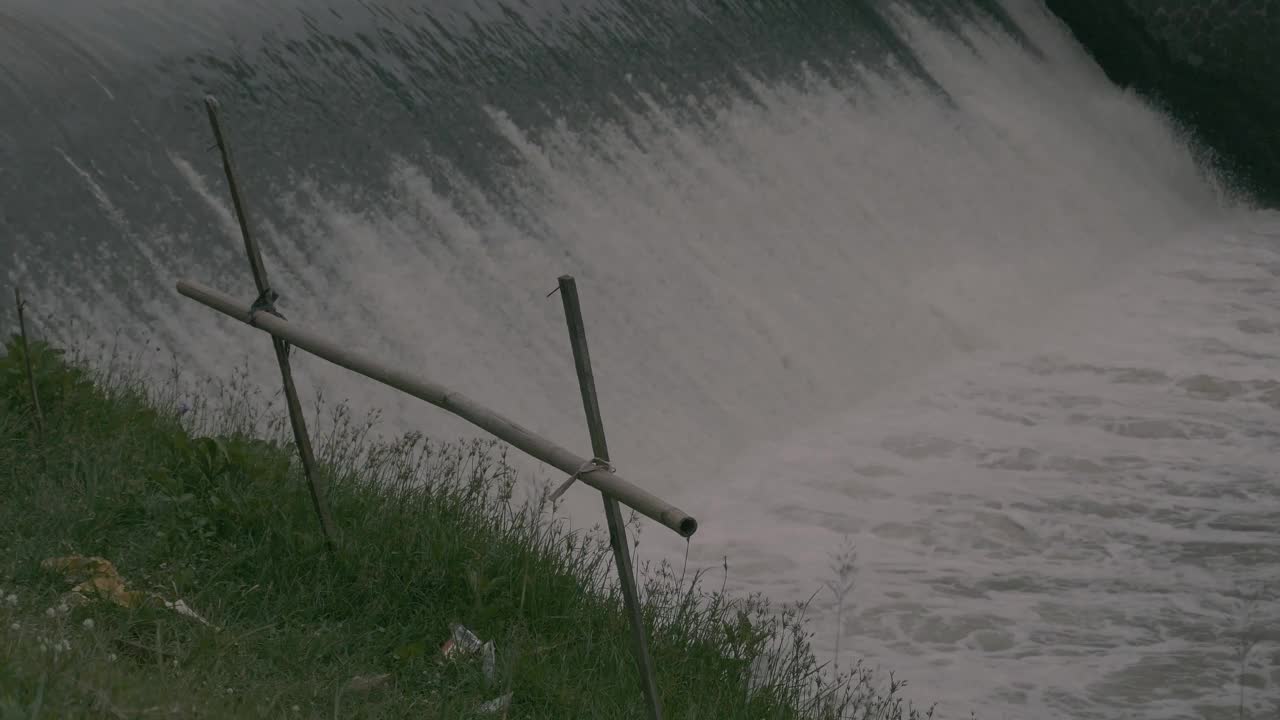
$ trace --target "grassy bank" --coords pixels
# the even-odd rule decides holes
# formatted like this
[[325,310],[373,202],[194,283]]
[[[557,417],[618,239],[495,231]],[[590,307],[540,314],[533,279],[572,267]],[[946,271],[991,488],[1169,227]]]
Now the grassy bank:
[[[643,712],[624,619],[611,584],[607,540],[570,529],[538,501],[519,503],[512,498],[515,476],[499,447],[482,444],[433,444],[414,434],[383,442],[340,410],[331,413],[315,439],[330,485],[328,501],[343,538],[337,555],[327,554],[279,417],[254,417],[255,403],[228,398],[187,407],[175,385],[156,389],[119,372],[97,373],[40,344],[31,350],[45,422],[40,430],[26,386],[20,345],[10,341],[0,362],[0,718],[129,718],[640,718]],[[916,715],[889,689],[863,671],[826,681],[807,644],[801,608],[770,608],[762,598],[732,600],[665,566],[646,571],[644,596],[661,692],[669,718],[904,718]],[[132,595],[67,594],[76,581],[41,561],[74,555],[102,557],[114,563]],[[495,644],[491,673],[480,656],[440,651],[456,622]],[[164,605],[180,599],[202,618],[192,618]],[[481,708],[509,694],[508,708],[487,714]]]

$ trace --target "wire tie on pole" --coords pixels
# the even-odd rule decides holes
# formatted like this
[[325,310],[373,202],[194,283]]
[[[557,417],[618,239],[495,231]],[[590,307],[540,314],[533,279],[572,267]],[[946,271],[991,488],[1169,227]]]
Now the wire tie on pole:
[[570,477],[563,483],[549,496],[549,500],[553,502],[559,498],[574,482],[580,479],[583,474],[603,469],[612,473],[616,471],[615,467],[606,461],[594,457],[587,461]]
[[285,319],[275,308],[275,302],[281,298],[274,290],[267,288],[261,292],[252,304],[250,308],[250,318],[260,311],[265,311],[284,319]]
[[[249,315],[248,321],[251,326],[256,326],[255,319],[258,312],[266,312],[284,320],[288,319],[276,309],[275,302],[281,298],[272,288],[266,288],[251,305]],[[291,346],[286,340],[285,345],[286,352],[290,350]]]

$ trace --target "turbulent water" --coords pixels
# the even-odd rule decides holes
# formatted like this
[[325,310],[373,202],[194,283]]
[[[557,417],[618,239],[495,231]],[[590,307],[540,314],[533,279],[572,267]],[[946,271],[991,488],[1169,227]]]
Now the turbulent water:
[[[563,272],[578,277],[611,449],[622,472],[696,514],[701,526],[689,554],[702,567],[729,557],[731,588],[803,600],[830,580],[829,555],[850,540],[859,555],[843,611],[821,590],[812,611],[821,651],[894,669],[917,701],[940,701],[940,717],[1029,718],[1236,717],[1280,714],[1280,611],[1268,571],[1280,560],[1277,413],[1280,408],[1280,215],[1229,203],[1166,118],[1111,84],[1059,23],[1035,2],[600,3],[443,5],[210,2],[179,12],[160,2],[46,4],[12,0],[0,12],[0,249],[10,280],[27,288],[43,333],[65,340],[106,339],[160,358],[173,353],[191,378],[225,378],[242,362],[265,388],[275,386],[266,340],[176,296],[172,282],[186,276],[250,298],[252,286],[199,100],[208,91],[222,99],[258,231],[287,315],[365,352],[416,368],[583,452],[588,447],[559,301],[545,297]],[[472,429],[314,360],[299,359],[304,389],[383,411],[385,429],[458,436]],[[651,556],[684,552],[662,529],[646,528],[641,543]],[[595,523],[599,502],[581,487],[569,494],[572,515]]]

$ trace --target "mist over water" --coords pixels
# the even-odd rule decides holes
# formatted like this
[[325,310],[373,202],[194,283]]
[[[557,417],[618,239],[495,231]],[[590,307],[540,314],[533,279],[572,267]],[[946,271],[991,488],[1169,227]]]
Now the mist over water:
[[[959,12],[946,3],[859,4],[860,25],[817,32],[825,11],[764,3],[710,25],[704,14],[663,4],[642,27],[629,5],[490,12],[470,24],[460,10],[306,13],[239,5],[202,5],[209,22],[158,15],[191,31],[143,51],[74,10],[59,18],[82,30],[86,67],[59,80],[76,89],[62,96],[20,74],[0,89],[85,127],[53,130],[2,110],[3,255],[45,320],[44,331],[68,340],[115,338],[128,349],[173,351],[191,378],[225,377],[241,362],[269,389],[276,381],[265,339],[175,295],[173,281],[188,277],[250,299],[252,286],[195,91],[175,92],[182,66],[223,99],[269,267],[289,318],[459,390],[574,449],[589,446],[559,302],[545,296],[564,272],[577,276],[612,454],[621,472],[699,517],[690,557],[702,567],[729,556],[731,588],[806,599],[828,579],[827,557],[847,534],[859,547],[859,570],[840,649],[910,678],[916,700],[940,702],[943,717],[1188,717],[1233,711],[1232,602],[1275,561],[1275,410],[1277,217],[1228,206],[1165,118],[1113,86],[1037,2]],[[456,437],[474,430],[318,361],[297,358],[302,390],[383,412],[384,429]],[[1264,637],[1252,656],[1249,707],[1261,714],[1280,703],[1276,637]],[[834,607],[821,594],[814,615],[823,651],[834,650]],[[775,39],[751,48],[741,39],[789,12],[799,18]],[[583,525],[597,522],[597,497],[578,487],[567,509]],[[650,528],[641,541],[649,557],[683,553],[683,545]],[[75,106],[100,106],[103,126],[130,129],[116,147]],[[54,18],[20,8],[12,25]],[[539,80],[537,59],[559,69]],[[1277,620],[1274,600],[1254,612]]]

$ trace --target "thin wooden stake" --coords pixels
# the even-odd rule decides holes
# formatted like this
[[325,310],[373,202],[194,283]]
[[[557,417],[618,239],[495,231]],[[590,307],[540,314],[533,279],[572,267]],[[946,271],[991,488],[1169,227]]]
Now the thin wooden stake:
[[[619,503],[614,499],[602,493],[615,562],[619,575],[625,608],[630,619],[633,649],[643,692],[647,702],[651,720],[661,720],[662,712],[653,663],[649,651],[626,533],[626,528]],[[595,460],[608,463],[609,457],[595,386],[583,320],[574,278],[565,274],[558,281],[569,333]]]
[[[332,521],[324,503],[324,494],[296,388],[293,379],[286,342],[272,335],[274,349],[281,374],[293,432],[314,507],[330,553],[336,549],[336,535]],[[204,99],[209,119],[217,142],[234,207],[259,298],[249,319],[253,325],[253,316],[261,312],[277,315],[274,304],[276,297],[270,286],[260,250],[250,230],[248,218],[234,171],[230,149],[223,132],[219,116],[219,106],[215,98],[211,96]]]
[[35,411],[37,434],[43,437],[44,429],[44,420],[38,394],[31,361],[29,343],[25,323],[25,304],[19,287],[14,288],[16,306],[19,322],[25,368],[29,388]]

